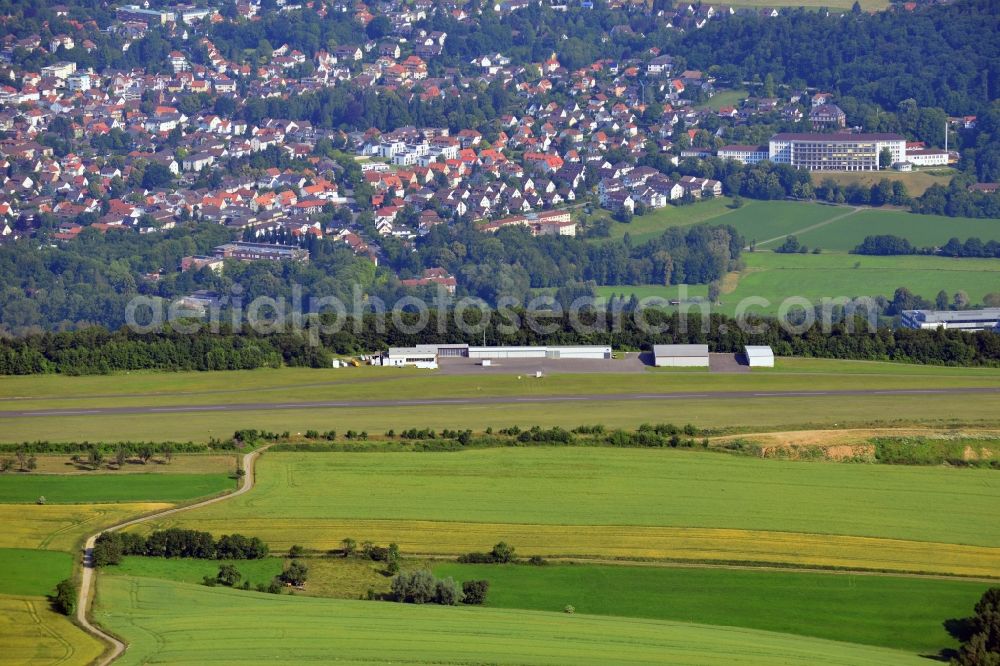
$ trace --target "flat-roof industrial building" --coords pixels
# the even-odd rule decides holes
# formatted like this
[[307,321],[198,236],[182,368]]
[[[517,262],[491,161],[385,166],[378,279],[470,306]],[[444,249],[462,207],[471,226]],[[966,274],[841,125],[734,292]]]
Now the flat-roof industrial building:
[[476,346],[464,344],[421,344],[414,347],[402,348],[392,348],[382,356],[382,364],[389,366],[437,367],[438,357],[480,359],[538,359],[542,360],[575,359],[604,360],[612,358],[612,347],[607,345],[549,346]]
[[904,311],[901,318],[901,322],[904,327],[915,329],[935,329],[939,328],[972,331],[995,330],[1000,324],[1000,308],[986,308],[978,310],[950,311],[924,310],[912,310]]
[[665,344],[665,345],[653,345],[654,366],[659,367],[709,367],[709,353],[707,344]]

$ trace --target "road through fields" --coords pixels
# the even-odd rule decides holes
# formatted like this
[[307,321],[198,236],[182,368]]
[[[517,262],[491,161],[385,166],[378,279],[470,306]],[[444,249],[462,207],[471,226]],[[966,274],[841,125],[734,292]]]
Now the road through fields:
[[90,416],[208,412],[235,412],[273,410],[381,408],[427,406],[513,404],[628,401],[637,400],[744,400],[758,398],[836,398],[856,396],[903,396],[968,394],[973,395],[1000,395],[1000,387],[963,388],[891,389],[876,390],[746,391],[584,394],[570,395],[520,396],[505,396],[454,398],[319,401],[238,403],[234,404],[196,404],[159,407],[150,406],[109,407],[85,409],[52,409],[9,411],[0,413],[0,418],[7,419],[71,416]]

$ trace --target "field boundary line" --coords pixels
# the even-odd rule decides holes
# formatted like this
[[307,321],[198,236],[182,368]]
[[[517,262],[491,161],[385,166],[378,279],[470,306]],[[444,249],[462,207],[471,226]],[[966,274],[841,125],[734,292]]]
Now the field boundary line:
[[96,661],[99,666],[106,666],[123,654],[127,648],[127,644],[123,641],[93,624],[88,617],[89,606],[92,596],[92,589],[95,584],[93,552],[97,537],[102,533],[116,531],[162,517],[202,507],[240,496],[253,488],[255,481],[255,461],[270,445],[249,452],[244,455],[242,461],[242,468],[245,472],[242,485],[235,491],[227,494],[216,496],[184,506],[175,507],[129,520],[106,528],[86,538],[84,549],[82,578],[78,594],[76,620],[83,629],[101,641],[110,646],[111,651]]

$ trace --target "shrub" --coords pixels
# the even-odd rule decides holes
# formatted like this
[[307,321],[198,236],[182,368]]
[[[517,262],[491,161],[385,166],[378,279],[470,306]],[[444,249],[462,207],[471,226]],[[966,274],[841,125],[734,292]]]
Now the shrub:
[[508,563],[514,560],[515,556],[515,549],[505,542],[500,542],[494,546],[491,552],[494,562],[499,563]]
[[462,554],[457,559],[458,563],[473,564],[493,564],[495,561],[491,553],[472,552],[470,553]]
[[483,605],[486,601],[490,585],[489,580],[470,580],[463,583],[462,588],[465,604],[474,605]]
[[72,616],[76,608],[77,590],[71,579],[65,579],[57,584],[55,593],[51,598],[52,607],[55,611],[68,616]]
[[220,566],[216,579],[220,584],[231,587],[235,586],[242,579],[242,575],[238,569],[232,564],[224,564]]
[[431,601],[435,598],[437,580],[431,573],[425,570],[419,570],[408,573],[400,573],[394,577],[391,586],[391,593],[394,600],[400,602],[422,604]]
[[278,578],[283,582],[295,586],[300,586],[305,584],[308,574],[308,568],[304,563],[297,561],[293,561],[288,568],[281,573]]
[[298,558],[304,556],[306,550],[300,545],[297,544],[292,546],[289,550],[289,558]]
[[434,599],[435,603],[442,605],[456,605],[461,602],[465,598],[463,592],[453,578],[449,577],[442,580],[436,580]]
[[549,563],[542,557],[538,555],[534,555],[529,558],[527,562],[529,565],[536,566],[543,566]]
[[564,608],[564,612],[568,614],[572,614],[575,613],[575,607],[571,605],[566,605]]

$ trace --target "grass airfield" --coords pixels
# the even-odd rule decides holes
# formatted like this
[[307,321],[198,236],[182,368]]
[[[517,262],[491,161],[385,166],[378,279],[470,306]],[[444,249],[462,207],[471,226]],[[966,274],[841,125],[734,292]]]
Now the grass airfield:
[[[293,597],[199,586],[197,581],[216,572],[219,562],[134,558],[99,573],[94,618],[131,644],[121,663],[233,663],[265,659],[295,663],[328,659],[456,663],[703,663],[904,664],[955,645],[939,623],[967,614],[989,580],[1000,580],[1000,538],[989,510],[1000,501],[1000,478],[994,470],[769,460],[694,451],[544,447],[475,450],[455,453],[265,453],[258,466],[258,486],[246,495],[139,528],[179,526],[263,537],[278,556],[296,543],[322,554],[346,538],[399,543],[410,567],[430,567],[442,575],[494,581],[488,608],[440,608],[357,601],[368,587],[388,586],[388,578],[367,564],[330,557],[309,557],[312,576],[306,590]],[[946,395],[698,400],[567,401],[550,403],[123,415],[7,419],[3,437],[19,442],[19,429],[63,441],[124,439],[202,441],[248,427],[290,431],[437,428],[598,423],[634,428],[641,422],[695,423],[721,434],[765,431],[769,442],[797,424],[824,426],[824,442],[852,424],[881,423],[885,431],[949,433],[998,425],[1000,395]],[[552,375],[539,380],[451,375],[379,368],[14,378],[0,386],[0,410],[128,404],[163,406],[419,396],[497,395],[502,397],[684,391],[693,392],[891,388],[1000,386],[1000,370],[780,358],[778,368],[739,375],[658,372],[597,375]],[[106,526],[231,487],[232,455],[176,455],[170,465],[89,472],[65,463],[68,456],[44,456],[41,473],[0,476],[0,600],[0,628],[13,649],[3,662],[88,664],[102,647],[48,608],[43,596],[76,565],[81,538]],[[440,561],[471,550],[487,550],[499,540],[508,540],[522,554],[564,559],[548,567],[467,567]],[[253,583],[266,582],[282,568],[282,556],[238,565]],[[932,574],[935,579],[905,576],[906,571]],[[32,503],[42,493],[51,503]]]

